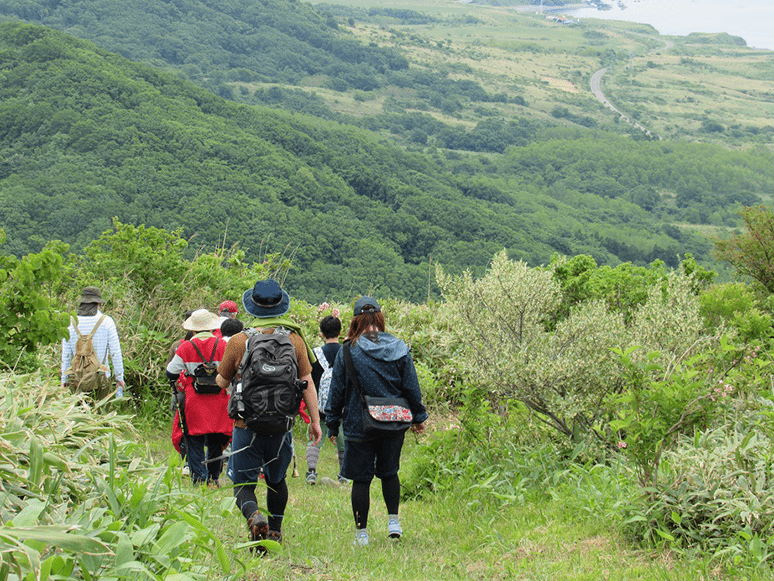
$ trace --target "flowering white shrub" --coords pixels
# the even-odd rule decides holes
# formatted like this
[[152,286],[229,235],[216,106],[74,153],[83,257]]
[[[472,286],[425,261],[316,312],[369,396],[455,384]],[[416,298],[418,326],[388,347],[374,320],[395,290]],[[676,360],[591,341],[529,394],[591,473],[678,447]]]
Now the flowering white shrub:
[[439,270],[437,278],[447,304],[444,312],[450,321],[450,328],[462,350],[458,358],[459,365],[473,381],[484,389],[492,401],[516,398],[537,413],[540,419],[567,436],[574,437],[600,423],[606,396],[626,390],[625,377],[613,349],[641,346],[642,357],[657,350],[666,365],[679,358],[700,339],[702,327],[698,302],[692,291],[690,277],[671,273],[663,283],[650,288],[646,302],[637,311],[628,327],[622,313],[610,309],[605,301],[586,301],[574,306],[566,317],[560,317],[561,291],[551,269],[531,268],[521,261],[511,261],[503,251],[495,256],[486,274],[476,281],[469,273],[453,278]]

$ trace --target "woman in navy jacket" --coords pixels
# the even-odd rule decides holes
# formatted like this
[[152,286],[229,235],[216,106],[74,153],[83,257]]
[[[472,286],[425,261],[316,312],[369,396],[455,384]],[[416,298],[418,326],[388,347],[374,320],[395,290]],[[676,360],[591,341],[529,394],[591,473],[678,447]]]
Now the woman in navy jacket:
[[[380,478],[388,515],[388,536],[398,539],[403,535],[398,515],[400,495],[399,464],[405,432],[399,432],[392,436],[369,437],[363,433],[362,420],[363,405],[355,389],[347,389],[346,366],[344,360],[344,349],[340,349],[335,360],[328,403],[324,411],[330,438],[334,441],[341,425],[345,440],[345,449],[342,476],[353,481],[351,499],[356,528],[356,545],[365,546],[369,543],[367,524],[370,505],[370,484],[374,476]],[[347,338],[360,387],[365,395],[380,397],[403,397],[408,400],[413,415],[412,432],[423,433],[428,414],[424,406],[415,368],[408,346],[401,340],[385,332],[385,321],[379,305],[372,297],[363,297],[356,302]]]

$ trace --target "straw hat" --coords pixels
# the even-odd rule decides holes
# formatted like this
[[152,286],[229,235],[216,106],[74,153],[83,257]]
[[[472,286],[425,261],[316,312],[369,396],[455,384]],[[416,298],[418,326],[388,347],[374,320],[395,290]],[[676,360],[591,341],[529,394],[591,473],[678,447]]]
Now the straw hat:
[[193,312],[189,318],[184,322],[183,327],[185,330],[196,331],[207,331],[220,328],[221,322],[220,317],[206,309],[200,309]]

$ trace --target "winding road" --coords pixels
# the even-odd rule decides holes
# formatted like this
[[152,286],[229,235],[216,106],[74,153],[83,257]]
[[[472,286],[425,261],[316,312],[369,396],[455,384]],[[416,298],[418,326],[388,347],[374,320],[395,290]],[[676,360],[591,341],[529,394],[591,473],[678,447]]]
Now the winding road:
[[[602,78],[608,68],[606,67],[595,72],[592,76],[590,82],[590,88],[595,98],[606,107],[618,114],[625,121],[631,125],[639,129],[648,135],[652,135],[651,131],[636,121],[627,116],[613,105],[604,95],[601,84]],[[668,50],[675,46],[673,42],[664,40],[664,47],[655,49],[646,54],[652,54],[662,50]],[[634,32],[629,33],[651,38],[653,38],[645,34]]]

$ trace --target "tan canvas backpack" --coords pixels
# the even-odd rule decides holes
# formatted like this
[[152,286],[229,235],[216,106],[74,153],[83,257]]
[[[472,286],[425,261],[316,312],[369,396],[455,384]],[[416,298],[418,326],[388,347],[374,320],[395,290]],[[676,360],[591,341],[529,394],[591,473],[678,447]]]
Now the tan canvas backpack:
[[107,373],[109,369],[104,363],[100,361],[93,344],[93,336],[106,316],[103,314],[99,319],[91,332],[86,335],[81,334],[76,321],[70,317],[78,337],[70,366],[65,372],[68,377],[68,383],[73,391],[80,392],[92,392],[101,390],[108,385]]

